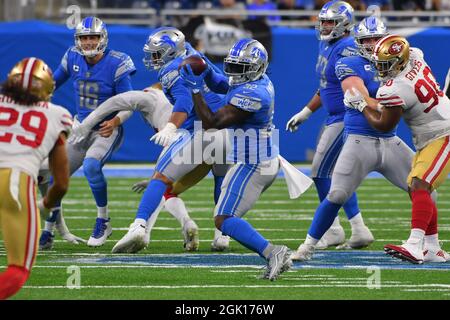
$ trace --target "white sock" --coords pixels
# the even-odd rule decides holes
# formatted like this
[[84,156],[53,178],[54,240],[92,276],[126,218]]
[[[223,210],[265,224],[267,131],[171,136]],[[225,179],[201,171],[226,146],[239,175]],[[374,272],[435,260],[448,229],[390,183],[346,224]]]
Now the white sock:
[[309,245],[315,246],[319,241],[319,240],[312,237],[308,234],[304,242],[304,244]]
[[146,226],[147,222],[147,221],[141,218],[136,218],[138,219],[135,219],[134,223],[138,223],[143,226]]
[[408,238],[407,242],[413,244],[417,243],[422,242],[425,236],[425,231],[421,229],[415,228],[413,229],[411,229],[411,231],[409,239]]
[[106,206],[102,207],[97,207],[97,217],[100,218],[108,220],[107,219],[109,218],[108,207]]
[[158,207],[149,218],[146,222],[146,237],[150,238],[150,234],[155,223],[164,204],[164,199],[162,199]]
[[216,228],[215,227],[214,239],[216,239],[222,236],[222,232]]
[[365,225],[362,216],[360,212],[357,214],[349,220],[352,229],[352,233],[354,229],[355,230],[362,228]]
[[53,233],[54,228],[55,226],[55,222],[51,222],[45,221],[44,231],[47,231]]
[[425,243],[424,248],[430,249],[431,248],[435,249],[440,250],[440,244],[438,238],[438,233],[431,235],[425,235]]
[[182,227],[186,221],[191,220],[191,219],[186,208],[184,203],[183,200],[177,197],[174,197],[167,199],[164,204],[167,211],[174,217],[178,220]]
[[339,216],[336,216],[336,217],[333,222],[330,228],[333,228],[334,226],[334,228],[342,226],[340,224]]

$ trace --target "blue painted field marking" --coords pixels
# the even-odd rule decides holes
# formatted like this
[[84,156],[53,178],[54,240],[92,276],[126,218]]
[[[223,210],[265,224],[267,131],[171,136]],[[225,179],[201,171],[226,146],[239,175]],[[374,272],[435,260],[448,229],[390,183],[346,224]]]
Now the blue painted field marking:
[[[141,265],[191,267],[244,267],[261,268],[265,266],[265,261],[258,256],[253,254],[166,254],[162,255],[159,254],[155,255],[108,255],[91,257],[73,258],[69,258],[54,260],[56,262],[87,264]],[[381,269],[404,270],[450,270],[450,263],[428,263],[420,265],[415,265],[392,258],[379,251],[319,251],[314,256],[313,260],[305,262],[294,262],[293,269],[365,269],[370,266],[375,266]]]

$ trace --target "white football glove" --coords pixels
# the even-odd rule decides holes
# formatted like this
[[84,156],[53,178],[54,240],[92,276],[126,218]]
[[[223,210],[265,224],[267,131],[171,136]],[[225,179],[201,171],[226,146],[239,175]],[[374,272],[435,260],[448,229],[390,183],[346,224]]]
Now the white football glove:
[[154,141],[155,143],[164,147],[168,145],[172,142],[176,135],[177,128],[173,123],[169,122],[168,122],[165,127],[150,138],[150,141]]
[[286,131],[294,132],[297,131],[299,125],[308,119],[313,112],[307,107],[305,106],[301,111],[296,114],[287,122],[286,127]]
[[150,180],[142,180],[142,181],[135,183],[132,187],[132,191],[137,193],[141,193],[147,188],[149,181]]
[[89,134],[91,130],[91,129],[86,126],[82,124],[78,124],[80,125],[73,127],[72,131],[70,135],[69,140],[71,144],[77,144],[86,139]]
[[364,108],[368,105],[360,91],[353,87],[352,86],[351,90],[346,90],[344,96],[344,103],[347,107],[363,112]]
[[68,233],[60,234],[63,239],[69,243],[79,245],[77,244],[86,243],[88,242],[86,240],[74,235],[69,232]]
[[63,217],[62,210],[56,219],[55,227],[58,232],[63,239],[72,244],[76,244],[77,245],[81,243],[87,243],[87,241],[79,237],[72,234],[69,230],[67,226]]

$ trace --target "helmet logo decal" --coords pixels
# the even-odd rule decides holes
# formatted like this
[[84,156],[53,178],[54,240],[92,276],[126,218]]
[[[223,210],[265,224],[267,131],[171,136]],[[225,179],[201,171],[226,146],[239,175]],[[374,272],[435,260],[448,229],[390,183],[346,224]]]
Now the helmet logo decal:
[[161,43],[166,43],[170,45],[171,47],[175,48],[176,46],[175,42],[167,35],[163,35],[161,38],[160,44]]
[[389,46],[388,53],[394,55],[398,54],[402,51],[403,47],[403,43],[399,41],[396,41],[398,42],[394,42],[390,47]]
[[260,57],[261,53],[262,52],[258,49],[260,48],[254,47],[251,52],[251,55],[256,59],[258,59]]

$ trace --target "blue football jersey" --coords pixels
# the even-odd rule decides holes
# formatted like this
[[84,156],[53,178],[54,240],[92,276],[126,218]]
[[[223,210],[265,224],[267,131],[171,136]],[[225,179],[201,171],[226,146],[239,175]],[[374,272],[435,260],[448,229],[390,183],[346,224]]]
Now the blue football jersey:
[[[336,66],[336,75],[339,79],[341,81],[350,76],[356,76],[362,79],[369,93],[370,97],[376,98],[376,94],[380,84],[375,71],[368,60],[359,55],[357,56],[343,58],[337,61]],[[379,137],[390,137],[394,136],[396,132],[396,128],[390,132],[384,133],[376,130],[372,128],[363,114],[357,110],[346,108],[344,120],[345,129],[346,133],[349,133]]]
[[[178,57],[160,69],[158,74],[158,78],[162,86],[163,91],[170,102],[173,106],[173,112],[186,112],[188,117],[181,127],[182,129],[191,130],[194,128],[194,121],[199,121],[194,109],[194,106],[190,89],[186,85],[184,80],[180,76],[178,68],[182,62],[187,56],[194,55],[199,55],[203,57],[207,63],[212,64],[204,56],[194,49],[192,47],[189,43],[186,43],[186,47],[187,51],[185,56]],[[206,103],[213,112],[215,111],[224,105],[224,95],[218,94],[213,92],[204,84],[203,95]]]
[[316,73],[320,81],[320,87],[319,87],[322,106],[328,111],[328,117],[326,123],[328,125],[332,123],[343,121],[345,112],[345,106],[343,103],[343,93],[341,87],[340,82],[335,73],[335,65],[338,60],[343,57],[352,56],[357,54],[357,48],[353,37],[344,37],[334,42],[320,41],[319,46],[319,54],[316,66]]
[[274,129],[273,120],[274,111],[275,93],[273,85],[268,77],[265,75],[258,80],[239,85],[231,86],[226,96],[226,103],[235,107],[251,113],[251,115],[242,123],[231,127],[234,129],[241,129],[245,132],[247,141],[244,149],[238,145],[237,141],[234,141],[234,162],[237,156],[240,161],[245,158],[245,162],[252,161],[252,163],[258,163],[264,160],[270,159],[278,155],[279,151],[277,133]]
[[[133,62],[129,56],[121,52],[107,49],[100,61],[93,65],[87,63],[84,56],[79,53],[75,47],[70,47],[63,57],[58,70],[62,70],[66,77],[65,80],[69,78],[73,81],[73,85],[76,96],[76,105],[77,117],[80,122],[84,120],[92,111],[109,98],[123,92],[117,92],[116,85],[123,79],[135,73],[136,69]],[[115,114],[108,117],[112,118]],[[57,81],[59,85],[62,83]]]

